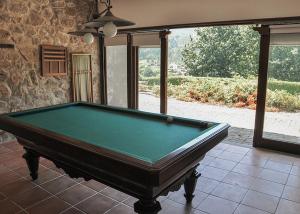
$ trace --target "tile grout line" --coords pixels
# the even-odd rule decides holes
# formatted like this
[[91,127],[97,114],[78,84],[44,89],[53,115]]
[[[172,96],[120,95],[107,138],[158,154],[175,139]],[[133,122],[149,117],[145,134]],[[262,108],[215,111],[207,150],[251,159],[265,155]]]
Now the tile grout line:
[[[291,168],[288,174],[288,178],[285,185],[284,186],[283,190],[280,197],[276,207],[275,214],[276,212],[277,211],[281,200],[285,198],[282,198],[284,192],[286,188],[286,186],[289,186],[287,184],[288,180],[291,175],[292,167]],[[294,165],[294,162],[293,163]]]
[[63,214],[67,212],[72,209],[74,209],[85,214],[89,214],[75,207],[71,207],[73,206],[69,207],[66,209],[58,213],[59,214]]
[[82,210],[76,207],[76,205],[77,205],[89,199],[98,194],[97,190],[96,193],[92,194],[94,195],[89,196],[86,198],[78,202],[73,205],[69,203],[64,200],[59,198],[61,200],[67,203],[68,204],[70,204],[70,207],[67,209],[59,213],[62,213],[70,209],[74,208],[81,211],[81,212],[85,213],[87,213]]
[[[82,210],[76,207],[77,205],[97,195],[98,195],[98,194],[108,198],[114,201],[118,202],[118,201],[112,198],[105,195],[101,194],[101,191],[104,191],[102,190],[98,192],[96,190],[96,193],[88,197],[77,203],[73,205],[71,205],[71,208],[75,208],[80,210],[81,212]],[[85,213],[87,212],[82,211]]]
[[[66,201],[58,197],[58,193],[59,194],[67,190],[72,188],[73,187],[78,185],[82,185],[83,184],[76,182],[78,181],[74,181],[77,183],[73,185],[55,194],[52,193],[48,191],[42,187],[38,185],[41,189],[47,192],[51,195],[53,196],[44,199],[36,203],[29,207],[27,208],[30,208],[49,199],[50,198],[54,197],[60,200],[61,200],[70,206],[70,208],[74,207],[75,205],[73,205]],[[96,195],[98,192],[94,190],[95,192],[94,194],[89,197],[85,198],[87,199]],[[76,204],[76,205],[82,202],[83,201],[85,200],[83,200],[77,203]],[[75,180],[73,179],[68,176],[70,179]],[[90,189],[92,188],[86,187]],[[65,176],[64,174],[63,176]],[[77,207],[76,209],[78,209]]]
[[117,204],[105,212],[103,213],[105,214],[112,210],[114,208],[120,205],[124,205],[131,208],[131,207],[123,203],[125,201],[129,198],[130,198],[130,196],[125,199],[121,201]]
[[[233,161],[237,163],[237,164],[233,169],[229,170],[222,169],[220,170],[223,170],[239,174],[252,177],[255,178],[259,178],[263,180],[269,181],[275,183],[283,185],[286,185],[275,181],[268,180],[266,179],[261,177],[255,176],[244,174],[237,172],[233,171],[235,167],[239,164],[246,165],[252,167],[254,167],[264,169],[270,170],[278,173],[286,174],[291,175],[288,173],[284,173],[284,172],[272,169],[266,168],[263,166],[262,167],[253,165],[245,164],[241,162],[239,161],[240,162]],[[208,166],[218,169],[221,169],[219,168],[212,166],[209,165],[213,160],[208,164],[205,164],[205,166]],[[267,165],[265,164],[271,159],[266,159],[266,163],[263,165]],[[226,160],[226,159],[219,158],[219,159]],[[244,155],[243,159],[246,156],[248,155]],[[289,165],[291,164],[287,164],[285,165]],[[242,161],[244,159],[240,160]],[[215,178],[214,180],[216,180]],[[290,170],[291,172],[291,169]]]
[[24,208],[15,202],[10,199],[8,199],[8,200],[18,207],[22,209],[16,213],[20,213],[23,212],[28,213]]
[[49,197],[47,197],[39,201],[38,201],[27,207],[26,206],[26,210],[27,210],[35,206],[36,205],[41,203],[53,197],[54,197],[56,196],[42,187],[40,185],[36,184],[36,187],[32,188],[33,189],[38,188],[42,189],[42,190],[47,192],[49,195]]
[[[85,213],[87,213],[77,208],[76,206],[81,203],[89,199],[94,196],[99,194],[100,195],[108,198],[116,202],[118,202],[117,205],[118,205],[124,201],[128,199],[130,196],[125,199],[121,202],[115,199],[102,193],[102,191],[103,191],[108,188],[108,186],[103,189],[99,191],[96,191],[94,190],[96,193],[88,197],[73,205],[71,205],[70,209],[73,208],[75,208]],[[124,205],[129,206],[125,204],[124,204]],[[90,189],[92,189],[91,187]]]

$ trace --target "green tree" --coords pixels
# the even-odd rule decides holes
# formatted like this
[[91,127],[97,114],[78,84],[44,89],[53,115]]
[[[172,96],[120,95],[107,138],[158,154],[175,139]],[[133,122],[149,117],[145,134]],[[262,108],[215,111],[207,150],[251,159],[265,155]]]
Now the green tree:
[[271,46],[270,55],[269,66],[269,70],[268,74],[270,78],[279,79],[277,80],[294,81],[300,81],[300,47],[298,46]]
[[259,44],[259,34],[253,30],[251,26],[225,26],[220,27],[209,27],[196,29],[196,37],[190,37],[189,43],[185,45],[185,47],[182,52],[182,56],[184,64],[188,71],[188,74],[194,76],[228,77],[232,77],[238,75],[245,77],[251,76],[257,74],[258,66]]
[[156,76],[155,70],[154,72],[151,67],[147,66],[145,69],[143,75],[144,73],[144,77],[151,77]]
[[141,78],[146,77],[154,77],[158,75],[159,75],[159,71],[149,66],[145,65],[141,65],[139,69],[139,73]]

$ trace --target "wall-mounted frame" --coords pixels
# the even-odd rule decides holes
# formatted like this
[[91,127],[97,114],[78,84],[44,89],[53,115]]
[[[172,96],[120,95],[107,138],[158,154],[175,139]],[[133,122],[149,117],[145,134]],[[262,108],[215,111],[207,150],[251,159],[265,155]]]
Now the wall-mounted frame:
[[78,101],[93,102],[93,82],[92,61],[92,55],[87,53],[71,53],[72,75],[72,89],[73,101],[76,102]]
[[42,45],[40,49],[41,49],[41,68],[42,76],[63,76],[67,75],[67,49],[66,47],[58,46],[46,45]]

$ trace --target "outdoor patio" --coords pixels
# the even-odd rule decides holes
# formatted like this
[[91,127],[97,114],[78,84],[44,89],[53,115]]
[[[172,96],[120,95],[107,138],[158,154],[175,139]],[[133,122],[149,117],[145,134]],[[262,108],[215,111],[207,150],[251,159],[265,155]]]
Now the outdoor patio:
[[[230,130],[229,138],[226,140],[230,143],[236,143],[251,146],[253,142],[253,132],[255,120],[255,111],[247,108],[232,108],[220,105],[213,105],[194,102],[186,102],[172,98],[168,98],[168,114],[176,116],[208,121],[220,122],[227,123],[233,127]],[[295,113],[277,112],[267,112],[265,118],[267,130],[263,136],[267,138],[300,144],[299,130],[300,124],[300,112]],[[152,112],[159,112],[160,98],[144,92],[139,94],[139,102],[140,110]]]
[[[198,170],[202,175],[197,184],[196,195],[191,205],[186,205],[183,195],[183,189],[177,192],[171,193],[166,197],[160,197],[162,208],[161,213],[179,214],[184,213],[210,214],[229,213],[242,214],[246,213],[265,214],[271,213],[282,214],[297,214],[300,208],[300,157],[271,151],[227,144],[228,143],[236,144],[240,142],[248,145],[251,141],[251,132],[243,129],[243,133],[233,129],[230,133],[230,137],[209,152],[201,164]],[[22,157],[23,149],[15,142],[8,142],[0,145],[0,201],[1,213],[35,213],[39,214],[56,213],[90,213],[133,213],[132,205],[135,199],[125,194],[115,190],[95,181],[84,181],[80,179],[71,179],[49,161],[45,159],[41,160],[38,181],[31,182],[25,161]]]
[[[231,127],[229,130],[229,134],[227,139],[222,142],[235,145],[241,145],[247,147],[252,147],[253,143],[253,129],[249,129],[236,127]],[[287,142],[293,142],[300,143],[300,138],[298,137],[281,134],[273,133],[269,132],[265,132],[264,135],[265,138],[272,139],[281,140]]]

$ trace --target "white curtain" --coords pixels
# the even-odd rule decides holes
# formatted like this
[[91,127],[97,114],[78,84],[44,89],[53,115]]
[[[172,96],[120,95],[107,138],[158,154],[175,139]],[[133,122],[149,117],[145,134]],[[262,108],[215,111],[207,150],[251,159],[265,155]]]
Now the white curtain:
[[74,101],[80,101],[91,102],[93,101],[92,92],[92,79],[91,60],[91,56],[89,55],[72,55],[73,75],[73,89]]

